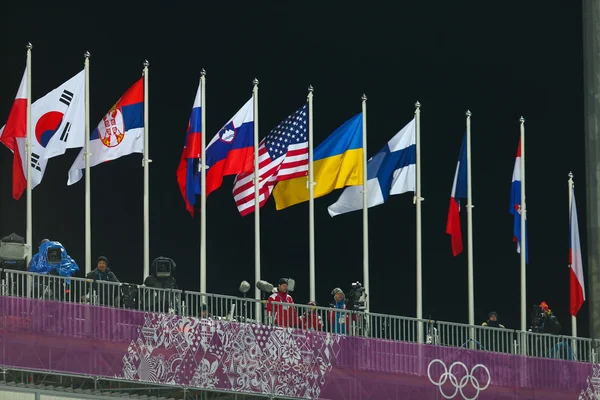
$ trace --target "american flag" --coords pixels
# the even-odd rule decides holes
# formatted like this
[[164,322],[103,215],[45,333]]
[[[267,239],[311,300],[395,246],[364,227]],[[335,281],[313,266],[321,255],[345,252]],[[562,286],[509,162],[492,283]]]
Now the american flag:
[[[307,113],[307,105],[305,105],[275,127],[260,143],[258,156],[259,168],[259,194],[260,208],[265,204],[277,182],[307,175],[308,167]],[[254,173],[244,173],[236,176],[233,192],[237,207],[242,217],[254,211],[255,203]]]

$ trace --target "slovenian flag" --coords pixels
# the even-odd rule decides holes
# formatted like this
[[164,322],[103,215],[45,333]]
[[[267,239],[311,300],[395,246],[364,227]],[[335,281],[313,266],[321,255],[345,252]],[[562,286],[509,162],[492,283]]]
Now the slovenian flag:
[[575,317],[580,309],[585,300],[584,281],[582,257],[577,214],[574,188],[573,190],[570,211],[570,250],[569,254],[570,276],[570,314]]
[[460,199],[466,199],[468,195],[467,190],[467,160],[466,135],[463,139],[455,174],[450,200],[447,223],[446,229],[446,233],[451,236],[451,242],[452,252],[455,257],[463,251],[463,245],[460,218]]
[[[521,251],[520,245],[521,241],[521,197],[521,145],[519,140],[519,144],[512,178],[511,193],[510,212],[514,217],[513,241],[517,243],[517,253]],[[527,228],[527,222],[525,228],[526,238],[525,236],[526,244],[525,255],[527,265],[528,263],[528,251]]]
[[254,109],[253,98],[251,98],[221,129],[208,144],[206,148],[206,164],[208,169],[206,175],[206,196],[220,187],[224,176],[231,175],[236,175],[247,172],[252,172],[254,167]]
[[[90,135],[89,152],[91,153],[90,162],[90,167],[134,153],[143,153],[144,149],[144,81],[142,77],[131,87],[125,93],[108,112]],[[84,149],[82,149],[69,171],[68,186],[78,182],[83,176],[83,169],[85,168]]]

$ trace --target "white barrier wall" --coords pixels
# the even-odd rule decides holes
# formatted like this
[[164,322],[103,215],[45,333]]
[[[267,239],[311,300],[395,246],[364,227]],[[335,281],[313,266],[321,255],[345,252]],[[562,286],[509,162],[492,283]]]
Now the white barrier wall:
[[[40,400],[74,400],[74,397],[65,397],[59,396],[47,395],[41,394],[40,396]],[[83,395],[78,395],[83,399],[85,399],[85,396]]]
[[[0,400],[36,400],[35,393],[20,392],[14,391],[0,390]],[[71,400],[80,399],[97,398],[97,396],[89,397],[83,394],[74,394],[70,397],[63,396],[59,396],[44,394],[40,393],[39,400]]]
[[35,394],[31,393],[26,393],[0,390],[0,399],[5,400],[35,400]]

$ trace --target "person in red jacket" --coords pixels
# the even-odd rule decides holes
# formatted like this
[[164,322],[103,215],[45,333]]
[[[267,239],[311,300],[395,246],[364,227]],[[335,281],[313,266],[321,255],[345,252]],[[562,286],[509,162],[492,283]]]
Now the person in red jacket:
[[277,325],[281,327],[296,327],[298,318],[295,308],[286,305],[278,304],[273,304],[273,302],[287,303],[292,304],[294,303],[292,298],[289,294],[287,289],[288,285],[287,279],[281,278],[278,282],[277,291],[270,296],[267,302],[267,313],[269,320],[274,322]]
[[301,325],[303,329],[308,330],[315,330],[322,331],[322,319],[318,312],[315,308],[317,306],[316,302],[312,301],[307,304],[312,307],[303,314],[300,318]]

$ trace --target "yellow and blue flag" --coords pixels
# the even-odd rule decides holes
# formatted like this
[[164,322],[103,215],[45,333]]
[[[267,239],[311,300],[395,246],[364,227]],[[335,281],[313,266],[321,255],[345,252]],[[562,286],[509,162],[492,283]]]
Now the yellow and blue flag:
[[[343,187],[363,184],[363,165],[362,114],[358,114],[346,122],[341,126],[314,150],[314,158],[313,162],[315,186],[314,191],[314,198],[323,196]],[[306,176],[279,182],[275,187],[273,194],[276,204],[276,209],[280,210],[299,203],[309,201],[309,191]]]

